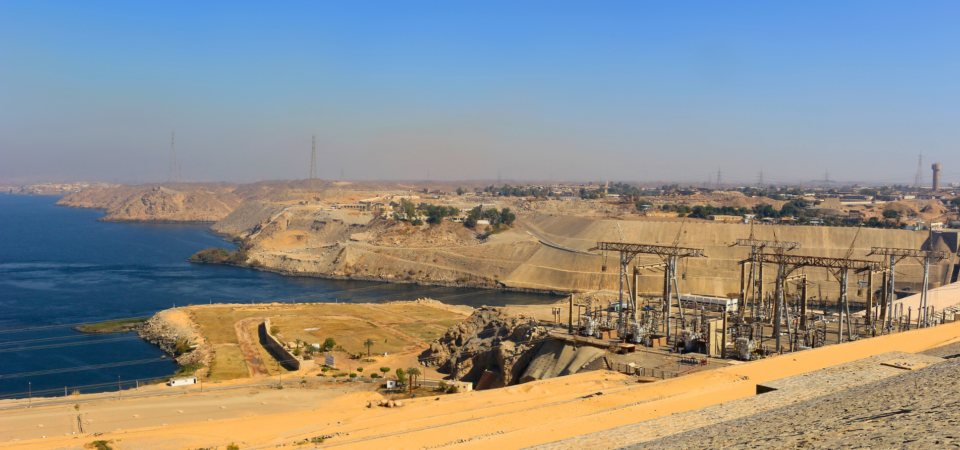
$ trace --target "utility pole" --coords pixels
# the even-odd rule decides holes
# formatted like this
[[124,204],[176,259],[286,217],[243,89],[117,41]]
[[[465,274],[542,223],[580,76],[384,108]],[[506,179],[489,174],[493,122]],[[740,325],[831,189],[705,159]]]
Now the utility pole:
[[28,408],[31,407],[32,407],[32,382],[28,382]]

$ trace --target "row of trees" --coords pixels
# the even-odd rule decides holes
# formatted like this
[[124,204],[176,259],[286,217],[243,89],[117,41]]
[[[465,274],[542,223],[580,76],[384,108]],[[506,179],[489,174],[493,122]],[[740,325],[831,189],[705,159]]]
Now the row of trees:
[[442,222],[443,218],[457,215],[459,211],[455,208],[450,206],[431,205],[424,203],[417,205],[406,199],[401,199],[400,203],[392,202],[389,204],[394,210],[393,219],[408,221],[412,224],[418,226],[424,224],[420,216],[425,216],[429,224],[438,224]]
[[510,209],[505,207],[501,211],[495,208],[483,209],[479,207],[472,209],[464,221],[464,225],[470,228],[474,228],[479,220],[489,220],[492,227],[497,228],[502,226],[511,227],[516,219],[515,214],[510,211]]

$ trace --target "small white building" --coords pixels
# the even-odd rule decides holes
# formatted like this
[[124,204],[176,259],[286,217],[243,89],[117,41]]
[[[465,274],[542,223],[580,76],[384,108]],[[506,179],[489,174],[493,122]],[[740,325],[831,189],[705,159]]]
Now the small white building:
[[171,379],[169,382],[169,386],[183,386],[197,384],[198,380],[197,377],[188,377],[190,378]]

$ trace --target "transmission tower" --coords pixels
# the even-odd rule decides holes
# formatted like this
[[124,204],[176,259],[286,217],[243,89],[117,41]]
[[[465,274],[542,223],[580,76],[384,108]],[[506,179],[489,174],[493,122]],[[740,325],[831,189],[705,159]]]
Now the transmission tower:
[[168,178],[168,182],[172,182],[177,181],[178,175],[178,164],[176,160],[175,143],[175,132],[171,132],[171,148],[169,168]]
[[316,179],[316,140],[314,134],[312,141],[311,163],[310,168],[310,179]]
[[919,189],[921,185],[923,158],[922,151],[919,155],[919,157],[918,168],[915,177],[915,186],[918,190]]
[[764,184],[763,174],[763,170],[762,166],[759,173],[758,186],[758,187],[763,188]]
[[718,191],[721,183],[721,171],[719,166],[718,169],[715,187]]
[[825,173],[822,185],[822,188],[826,188],[827,184],[830,182],[829,177],[829,172],[828,169]]

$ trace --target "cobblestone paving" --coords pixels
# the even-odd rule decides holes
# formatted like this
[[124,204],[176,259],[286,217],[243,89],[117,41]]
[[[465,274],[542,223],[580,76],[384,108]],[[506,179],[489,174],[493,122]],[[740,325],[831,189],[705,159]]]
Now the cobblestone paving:
[[932,349],[922,352],[922,354],[926,355],[935,356],[943,358],[949,358],[956,357],[960,356],[960,342],[950,344]]
[[[613,449],[639,444],[636,448],[721,448],[727,446],[741,446],[735,438],[740,437],[747,442],[752,438],[767,438],[777,433],[763,431],[759,433],[751,425],[754,419],[772,411],[779,411],[841,390],[845,391],[884,380],[898,379],[911,372],[879,364],[885,361],[896,359],[939,365],[945,360],[937,357],[899,352],[891,352],[764,384],[777,390],[759,395],[709,407],[543,445],[533,448],[545,450],[568,449]],[[708,438],[698,436],[692,440],[680,437],[698,433],[711,434]],[[753,448],[769,447],[784,448],[779,444],[762,445],[759,441],[757,446],[745,445]],[[771,424],[779,425],[779,418],[775,415]],[[875,398],[870,395],[859,394],[869,399]],[[816,414],[811,410],[806,410],[807,414]],[[878,408],[886,410],[881,403]]]
[[689,449],[712,448],[902,448],[907,449],[946,448],[960,448],[960,359],[952,359],[947,362],[788,407],[729,422],[717,427],[704,428],[629,447],[629,449],[666,448]]

